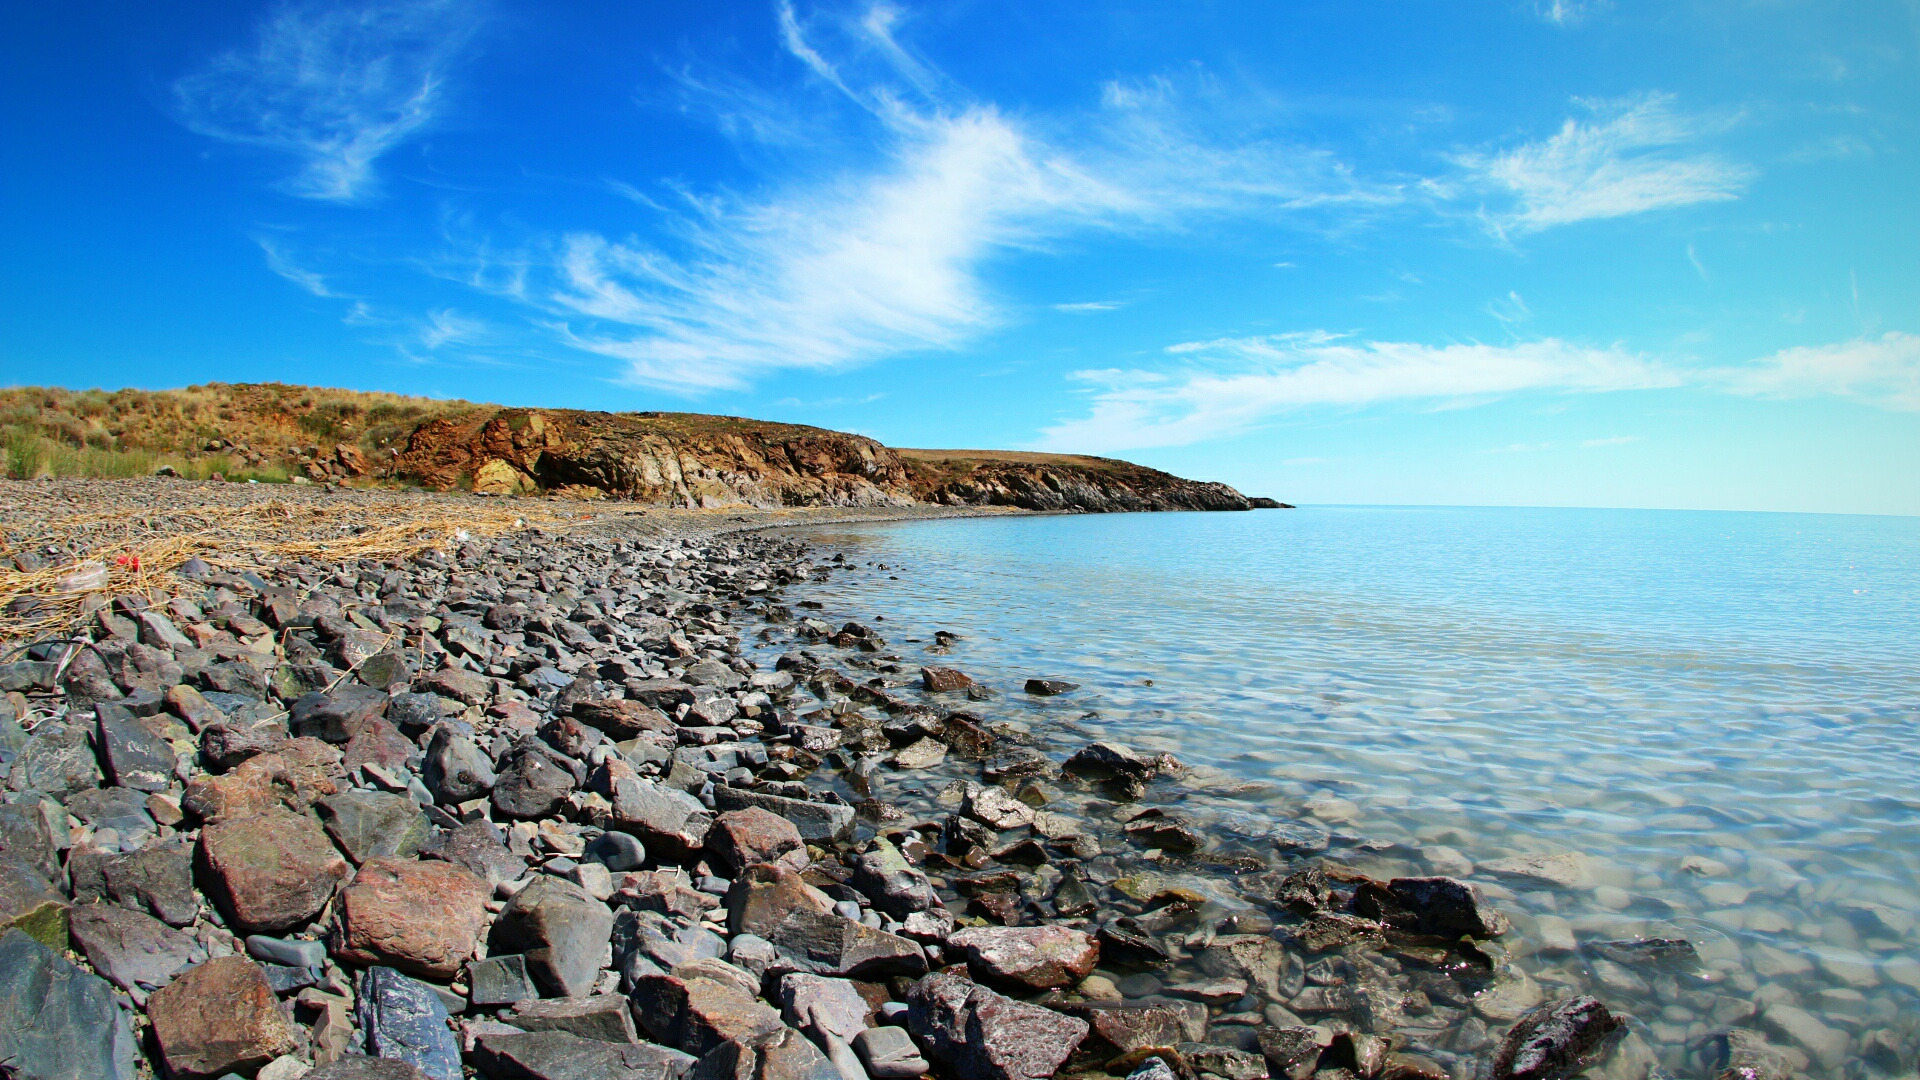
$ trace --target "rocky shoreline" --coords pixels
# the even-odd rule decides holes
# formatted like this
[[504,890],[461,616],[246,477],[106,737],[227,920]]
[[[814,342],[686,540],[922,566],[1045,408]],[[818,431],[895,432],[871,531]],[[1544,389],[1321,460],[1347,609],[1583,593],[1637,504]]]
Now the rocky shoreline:
[[[805,517],[653,514],[471,537],[404,557],[297,557],[245,568],[191,560],[141,593],[89,592],[69,634],[11,645],[0,669],[0,1063],[18,1077],[489,1077],[1019,1080],[1062,1074],[1170,1079],[1562,1077],[1587,1069],[1622,1080],[1659,1072],[1628,1020],[1591,997],[1552,997],[1506,961],[1509,920],[1469,883],[1441,875],[1374,881],[1328,855],[1366,841],[1288,821],[1229,835],[1199,828],[1179,811],[1180,762],[1096,741],[1056,758],[1021,726],[988,718],[994,697],[1022,693],[1071,707],[1073,687],[1036,673],[959,671],[941,662],[957,628],[895,631],[881,617],[828,624],[782,591],[828,581],[843,563],[776,531]],[[1735,1025],[1694,1054],[1701,1075],[1780,1078],[1808,1067],[1808,1053]],[[1693,958],[1686,941],[1615,942],[1615,962],[1660,978],[1686,978]]]

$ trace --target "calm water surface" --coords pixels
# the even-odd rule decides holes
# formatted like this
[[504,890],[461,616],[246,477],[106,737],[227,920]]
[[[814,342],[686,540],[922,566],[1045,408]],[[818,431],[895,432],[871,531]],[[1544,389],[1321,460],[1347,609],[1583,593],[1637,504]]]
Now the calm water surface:
[[[1589,990],[1634,1011],[1642,1033],[1671,1071],[1707,1033],[1740,1023],[1800,1050],[1814,1075],[1881,1075],[1859,1061],[1890,1037],[1911,1070],[1920,938],[1920,520],[1771,514],[1450,508],[1325,508],[1281,512],[1088,516],[841,526],[807,534],[858,566],[792,596],[824,601],[829,618],[874,618],[910,671],[936,628],[963,635],[946,659],[996,687],[989,714],[1027,724],[1044,746],[1066,753],[1094,736],[1174,753],[1196,769],[1180,791],[1156,792],[1224,832],[1245,831],[1248,818],[1320,824],[1353,844],[1346,856],[1374,871],[1468,873],[1516,917],[1518,965],[1546,986]],[[1703,954],[1705,982],[1647,978],[1570,945],[1645,935],[1688,937]],[[1028,699],[1018,688],[1028,675],[1068,678],[1084,688],[1060,699]],[[1517,857],[1562,854],[1547,873],[1515,873]]]

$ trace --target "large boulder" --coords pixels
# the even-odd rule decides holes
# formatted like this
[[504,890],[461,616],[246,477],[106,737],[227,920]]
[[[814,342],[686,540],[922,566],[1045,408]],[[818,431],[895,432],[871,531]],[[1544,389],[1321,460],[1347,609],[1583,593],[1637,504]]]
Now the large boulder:
[[19,930],[0,931],[0,1061],[5,1063],[5,1074],[14,1080],[135,1080],[137,1046],[127,1014],[118,1007],[112,989],[104,979],[87,973]]
[[416,976],[443,980],[452,978],[471,955],[486,923],[485,903],[491,891],[484,881],[451,863],[378,857],[368,860],[338,896],[332,953],[341,960],[360,965],[384,964]]
[[514,896],[502,912],[493,932],[501,951],[522,953],[534,978],[550,993],[570,997],[586,995],[593,988],[611,937],[613,922],[612,910],[574,883],[550,876],[540,876]]
[[932,1061],[960,1080],[1039,1080],[1053,1076],[1089,1033],[1088,1023],[1044,1007],[1010,999],[953,972],[940,972],[921,979],[907,995],[909,1029]]
[[147,1010],[155,1038],[170,1075],[185,1078],[216,1077],[229,1072],[253,1069],[295,1049],[297,1039],[259,965],[245,957],[231,956],[207,961],[188,970],[148,998]]
[[201,861],[210,894],[221,904],[235,927],[248,932],[280,932],[305,922],[321,910],[350,871],[319,824],[309,817],[275,809],[267,813],[213,825],[203,830],[200,842]]
[[150,914],[172,927],[190,926],[200,913],[200,900],[193,883],[193,846],[185,840],[151,843],[134,852],[110,855],[74,855],[69,865],[77,899],[106,899]]
[[760,807],[726,811],[715,818],[706,840],[707,846],[728,869],[736,873],[758,863],[780,863],[796,870],[804,869],[809,861],[805,842],[797,828],[789,820]]

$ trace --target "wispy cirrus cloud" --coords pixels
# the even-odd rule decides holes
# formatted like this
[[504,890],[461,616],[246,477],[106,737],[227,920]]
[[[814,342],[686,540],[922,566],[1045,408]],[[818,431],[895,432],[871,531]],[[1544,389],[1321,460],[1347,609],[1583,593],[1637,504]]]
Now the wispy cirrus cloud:
[[281,184],[290,195],[342,203],[360,200],[376,190],[376,160],[428,124],[444,105],[444,81],[449,67],[470,38],[479,17],[475,5],[454,0],[377,0],[360,4],[284,4],[263,20],[250,47],[223,53],[173,84],[173,105],[180,122],[200,134],[231,143],[275,151],[296,158],[300,167]]
[[256,236],[255,241],[262,251],[269,269],[277,275],[291,282],[314,296],[327,299],[352,299],[332,289],[323,275],[297,264],[280,243],[270,237]]
[[1611,7],[1610,0],[1540,0],[1535,9],[1541,18],[1556,25],[1564,27],[1579,25],[1595,14]]
[[[1360,183],[1335,159],[1241,124],[1224,137],[1218,124],[1196,125],[1192,112],[1230,99],[1203,86],[1186,91],[1166,79],[1104,85],[1096,106],[1074,116],[1016,116],[974,97],[916,54],[906,38],[907,14],[887,3],[809,18],[785,2],[774,9],[779,38],[802,83],[778,93],[691,71],[677,81],[724,130],[744,140],[765,137],[764,154],[831,140],[831,133],[803,139],[796,126],[836,115],[858,148],[847,165],[823,174],[813,162],[793,166],[759,190],[698,192],[674,188],[657,199],[627,185],[622,191],[664,217],[652,240],[585,230],[528,241],[534,275],[521,294],[566,346],[621,360],[629,382],[691,394],[744,387],[770,370],[834,370],[896,355],[953,350],[1004,320],[1007,306],[985,282],[988,262],[1009,252],[1041,250],[1087,231],[1178,229],[1220,213],[1307,215],[1335,205],[1364,212],[1399,200],[1395,187]],[[785,106],[761,119],[768,101],[814,97],[811,120]]]
[[1454,406],[1523,392],[1590,393],[1677,386],[1681,378],[1661,364],[1618,347],[1596,348],[1550,339],[1508,345],[1456,344],[1437,346],[1406,342],[1356,341],[1332,333],[1312,333],[1188,342],[1168,349],[1187,363],[1177,371],[1108,370],[1075,373],[1076,380],[1096,387],[1088,416],[1047,427],[1036,448],[1096,452],[1190,444],[1239,434],[1282,414],[1315,406],[1356,407],[1400,401]]
[[1920,334],[1889,332],[1877,337],[1864,337],[1836,344],[1785,349],[1748,365],[1718,370],[1715,374],[1735,393],[1768,398],[1800,398],[1816,396],[1835,396],[1895,411],[1920,411]]
[[1119,309],[1125,305],[1125,301],[1086,301],[1083,302],[1058,303],[1051,305],[1053,310],[1063,313],[1072,314],[1087,314],[1107,312]]
[[1719,124],[1677,112],[1670,94],[1648,94],[1622,101],[1579,101],[1591,119],[1568,118],[1554,135],[1499,152],[1461,154],[1456,161],[1467,170],[1470,183],[1505,197],[1506,207],[1484,212],[1489,226],[1500,234],[1525,234],[1584,221],[1627,216],[1660,209],[1735,199],[1758,175],[1752,167],[1692,148]]

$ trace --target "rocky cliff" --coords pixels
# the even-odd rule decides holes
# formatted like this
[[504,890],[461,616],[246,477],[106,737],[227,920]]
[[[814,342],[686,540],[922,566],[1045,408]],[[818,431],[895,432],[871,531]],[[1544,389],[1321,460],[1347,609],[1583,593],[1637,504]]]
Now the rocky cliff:
[[1083,456],[991,451],[898,450],[866,437],[812,427],[689,413],[616,413],[518,408],[293,385],[215,383],[174,390],[75,391],[33,387],[0,388],[0,471],[13,477],[174,475],[282,482],[398,483],[499,494],[554,492],[682,507],[989,505],[1055,511],[1244,510],[1271,500],[1250,500],[1226,485],[1191,481],[1123,461]]

